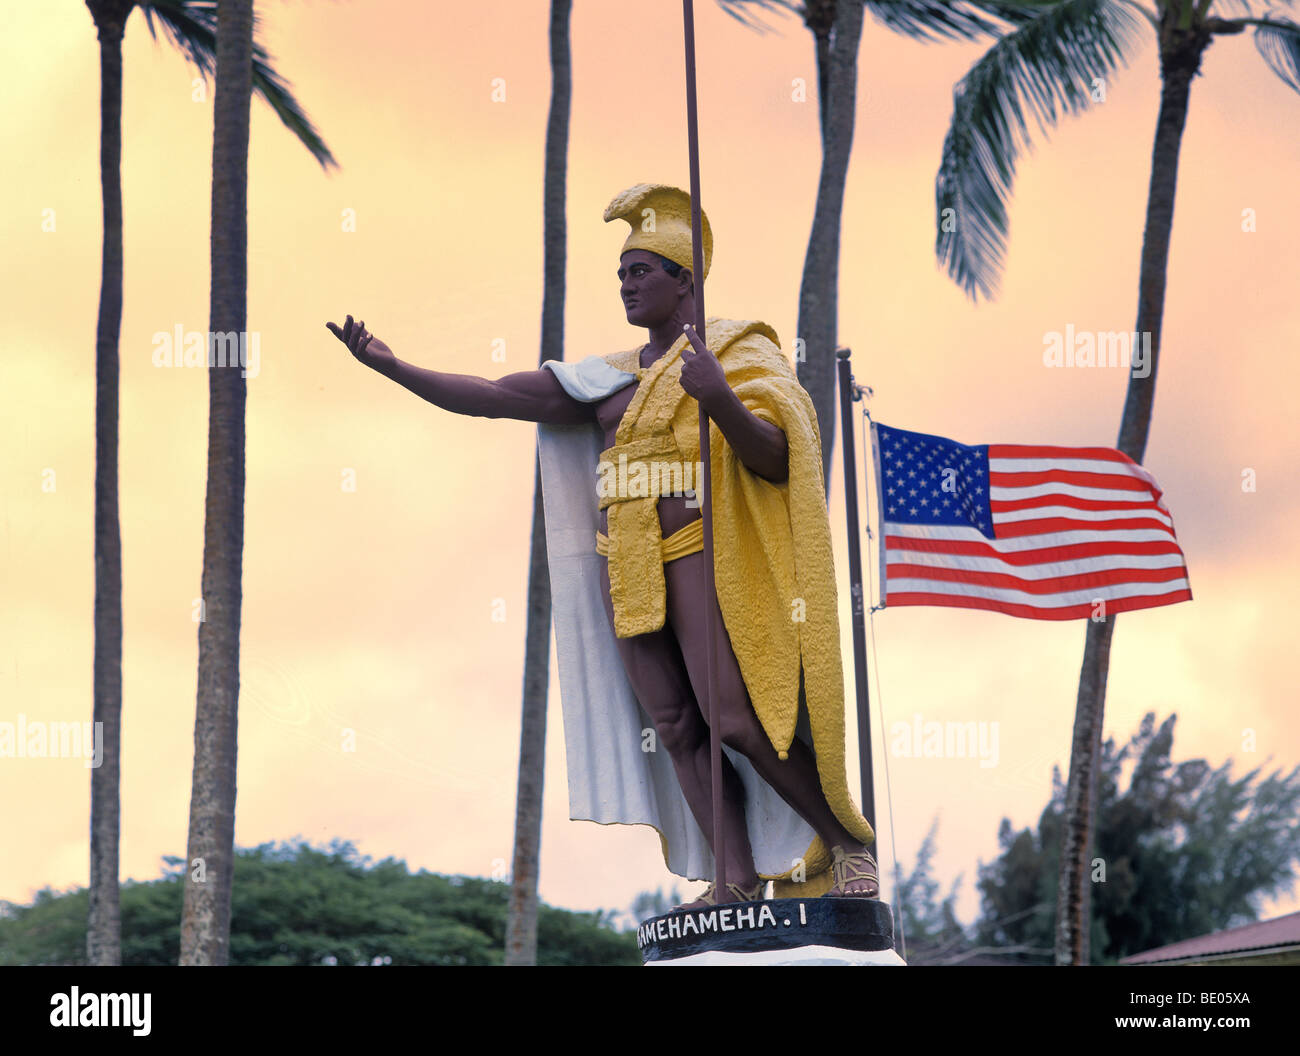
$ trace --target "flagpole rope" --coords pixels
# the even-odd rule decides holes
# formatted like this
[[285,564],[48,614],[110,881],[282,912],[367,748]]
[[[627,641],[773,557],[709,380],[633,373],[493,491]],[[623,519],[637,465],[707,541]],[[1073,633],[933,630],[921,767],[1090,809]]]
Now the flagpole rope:
[[[880,684],[879,665],[874,629],[874,619],[877,609],[885,607],[869,604],[867,612],[870,632],[871,660],[871,669],[876,685],[876,699],[885,777],[887,807],[889,818],[890,845],[895,879],[895,900],[899,906],[896,916],[896,927],[899,935],[900,955],[906,961],[906,941],[902,910],[897,881],[900,876],[897,855],[888,745],[885,731],[883,697]],[[878,554],[873,559],[871,543],[876,539],[871,527],[871,510],[876,503],[869,501],[865,521],[868,540],[868,585],[867,598],[869,603],[875,594],[874,569]],[[874,468],[874,458],[868,459],[867,454],[871,449],[867,444],[866,427],[871,415],[863,400],[861,425],[865,486],[868,464]],[[864,491],[873,496],[874,491],[864,487]],[[880,482],[873,482],[878,488]]]

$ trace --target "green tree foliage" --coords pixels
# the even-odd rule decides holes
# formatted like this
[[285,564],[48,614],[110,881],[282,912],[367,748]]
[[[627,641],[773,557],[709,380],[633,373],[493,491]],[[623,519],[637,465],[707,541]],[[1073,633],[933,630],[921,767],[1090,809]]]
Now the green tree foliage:
[[[409,872],[404,862],[390,858],[373,864],[346,841],[335,841],[327,847],[270,843],[237,852],[234,871],[230,964],[271,965],[498,965],[503,959],[509,885],[476,878]],[[87,893],[83,888],[61,894],[45,888],[29,907],[0,902],[0,964],[85,964]],[[167,856],[163,878],[145,883],[126,883],[121,892],[123,965],[176,965],[179,955],[183,860]],[[634,935],[612,931],[608,914],[571,912],[542,905],[538,920],[538,963],[545,965],[640,965]]]
[[635,925],[652,918],[667,914],[676,906],[690,900],[680,893],[678,886],[675,883],[669,892],[665,893],[662,888],[657,888],[653,891],[644,891],[637,895],[625,917]]
[[916,863],[910,874],[905,874],[900,866],[895,866],[893,896],[896,916],[895,949],[906,950],[906,960],[911,965],[942,964],[957,956],[971,945],[969,938],[955,915],[955,904],[962,877],[958,875],[946,896],[940,899],[940,884],[933,871],[933,858],[938,821],[936,816],[918,850]]
[[[1300,767],[1261,777],[1262,765],[1234,779],[1231,759],[1216,769],[1200,758],[1174,764],[1171,758],[1176,717],[1172,714],[1156,728],[1154,712],[1146,714],[1136,735],[1121,749],[1110,738],[1104,744],[1091,889],[1092,909],[1091,947],[1094,963],[1112,963],[1127,955],[1256,920],[1263,899],[1292,889],[1300,856]],[[1053,769],[1053,794],[1039,821],[1038,829],[1015,832],[1006,818],[999,828],[1000,857],[980,870],[981,917],[976,926],[978,942],[998,947],[1052,949],[1057,868],[1062,831],[1065,790],[1058,767]],[[1023,959],[1042,963],[1051,957],[1026,954]]]

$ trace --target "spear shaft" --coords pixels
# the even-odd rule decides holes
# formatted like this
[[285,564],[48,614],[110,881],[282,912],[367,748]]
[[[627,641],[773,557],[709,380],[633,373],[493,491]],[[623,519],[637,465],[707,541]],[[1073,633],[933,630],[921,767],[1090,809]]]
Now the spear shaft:
[[[693,0],[683,0],[690,191],[692,222],[692,275],[694,287],[695,330],[706,345],[703,262],[704,256],[701,213]],[[722,756],[719,729],[719,706],[716,680],[715,635],[706,635],[707,706],[710,735],[711,798],[715,875],[715,902],[726,898],[725,857],[722,799]],[[713,616],[718,610],[714,571],[711,464],[708,414],[699,407],[699,443],[703,468],[703,492],[702,503],[705,562],[704,591],[705,610]],[[706,625],[714,627],[711,618]]]

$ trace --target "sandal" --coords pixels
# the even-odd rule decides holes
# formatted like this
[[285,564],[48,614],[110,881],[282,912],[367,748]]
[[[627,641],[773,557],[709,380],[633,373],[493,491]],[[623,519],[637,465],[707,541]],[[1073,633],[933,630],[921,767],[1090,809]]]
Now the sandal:
[[[737,900],[747,902],[762,901],[766,888],[767,881],[760,879],[753,889],[747,890],[735,883],[727,883],[726,887],[732,893],[737,896]],[[704,903],[704,906],[716,906],[716,882],[710,882],[708,887],[702,895],[694,901]],[[674,912],[687,911],[691,903],[674,906]]]
[[[876,861],[869,851],[847,853],[838,845],[832,848],[833,859],[831,869],[833,882],[832,887],[823,897],[854,897],[878,899],[880,890]],[[859,891],[850,892],[843,890],[850,882],[868,880],[874,882],[874,891],[863,892]],[[832,894],[835,888],[841,889],[839,894]],[[858,863],[865,863],[865,869]]]

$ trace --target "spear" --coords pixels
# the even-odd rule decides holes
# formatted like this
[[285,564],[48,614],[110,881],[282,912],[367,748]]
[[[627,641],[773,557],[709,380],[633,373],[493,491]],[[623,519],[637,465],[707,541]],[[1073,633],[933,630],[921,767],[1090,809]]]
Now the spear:
[[[703,264],[704,258],[701,213],[693,6],[692,0],[683,0],[683,16],[685,49],[688,145],[689,154],[695,323],[694,328],[707,348],[705,317]],[[710,731],[711,800],[715,869],[715,901],[725,900],[725,840],[722,821],[722,758],[719,728],[714,634],[710,633],[706,635],[706,657],[708,708],[708,723]],[[705,562],[704,591],[705,611],[715,615],[718,607],[714,574],[711,465],[708,416],[702,405],[699,409],[699,443],[703,468],[703,497],[702,502]]]

